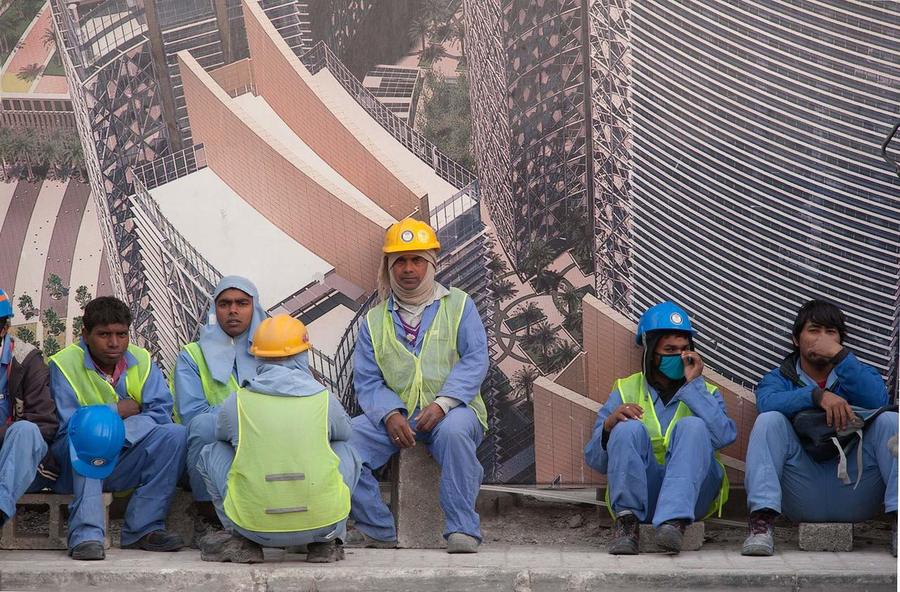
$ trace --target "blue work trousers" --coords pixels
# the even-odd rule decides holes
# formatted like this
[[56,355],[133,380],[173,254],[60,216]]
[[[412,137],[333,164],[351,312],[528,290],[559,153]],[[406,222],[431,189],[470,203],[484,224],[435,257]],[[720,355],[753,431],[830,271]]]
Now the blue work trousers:
[[[483,478],[483,469],[476,455],[476,450],[483,437],[483,429],[471,407],[462,405],[452,409],[430,432],[416,432],[416,441],[426,446],[441,468],[440,502],[445,518],[444,538],[453,533],[463,533],[481,540],[480,519],[474,507]],[[361,456],[363,465],[360,481],[353,495],[351,513],[356,528],[374,539],[385,541],[397,540],[394,518],[381,496],[379,485],[371,471],[382,467],[399,449],[389,437],[383,424],[376,426],[364,415],[352,419],[353,431],[351,443]],[[410,424],[415,430],[415,419]]]
[[[32,490],[31,486],[36,480],[37,469],[48,448],[38,428],[34,423],[24,420],[20,420],[11,424],[7,430],[0,447],[0,509],[7,520],[15,514],[17,500],[26,492]],[[0,526],[6,520],[0,518]]]
[[627,420],[618,423],[611,432],[607,443],[608,457],[608,483],[610,504],[615,514],[630,510],[641,523],[651,523],[656,527],[667,521],[677,519],[698,520],[704,517],[720,492],[723,468],[716,462],[708,427],[699,417],[686,417],[679,420],[674,427],[664,465],[656,461],[647,429],[640,420]]
[[170,424],[157,424],[140,440],[124,448],[112,473],[104,480],[85,478],[74,471],[70,460],[68,437],[60,438],[53,445],[53,452],[63,470],[54,488],[59,493],[70,493],[75,495],[69,509],[68,548],[72,548],[85,541],[105,541],[105,511],[101,493],[134,490],[129,501],[121,534],[121,545],[128,545],[154,531],[163,529],[177,482],[184,469],[186,449],[187,431],[182,425]]
[[[204,447],[200,454],[197,465],[198,473],[204,478],[206,489],[209,493],[219,518],[225,528],[265,547],[279,547],[300,546],[318,542],[326,542],[337,539],[346,540],[346,518],[326,527],[304,531],[282,532],[258,532],[245,529],[232,522],[225,512],[224,505],[228,487],[228,476],[235,457],[235,449],[228,443],[219,441]],[[339,470],[344,481],[351,492],[356,487],[361,467],[360,459],[348,442],[331,442],[331,447],[339,460]]]
[[201,451],[205,446],[217,442],[216,433],[217,413],[208,412],[195,416],[188,425],[188,430],[186,471],[193,498],[196,502],[208,502],[213,500],[207,490],[206,483],[197,466],[199,461]]
[[897,511],[898,459],[887,449],[887,441],[898,433],[898,413],[884,412],[872,421],[863,434],[862,476],[857,486],[857,444],[847,451],[849,484],[844,484],[837,476],[838,458],[819,463],[809,457],[803,449],[789,419],[779,411],[761,413],[756,420],[750,436],[747,455],[745,484],[750,512],[768,508],[782,513],[794,522],[861,522],[872,518],[878,514],[883,503],[885,512]]

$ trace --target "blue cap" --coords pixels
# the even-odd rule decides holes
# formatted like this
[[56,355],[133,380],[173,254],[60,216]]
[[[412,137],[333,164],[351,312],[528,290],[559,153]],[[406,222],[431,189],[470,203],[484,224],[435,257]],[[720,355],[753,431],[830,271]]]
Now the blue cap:
[[642,315],[638,323],[636,337],[636,344],[642,345],[644,336],[647,332],[659,330],[683,331],[691,334],[695,334],[686,311],[673,302],[667,301],[651,307]]
[[14,316],[13,308],[12,303],[8,294],[4,290],[0,289],[0,318],[10,318]]
[[82,476],[95,479],[105,479],[111,474],[115,467],[125,441],[125,429],[123,421],[113,409],[105,405],[92,405],[79,408],[70,419],[68,427],[69,450],[73,469]]

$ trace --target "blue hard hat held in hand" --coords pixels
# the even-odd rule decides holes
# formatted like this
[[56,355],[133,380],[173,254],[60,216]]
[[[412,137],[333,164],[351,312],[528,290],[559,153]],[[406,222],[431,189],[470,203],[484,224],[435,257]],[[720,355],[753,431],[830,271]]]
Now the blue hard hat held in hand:
[[636,337],[636,343],[642,346],[644,335],[650,331],[661,330],[683,331],[693,335],[695,332],[691,325],[687,312],[675,303],[667,301],[651,307],[644,312],[638,323]]
[[73,468],[77,473],[87,478],[104,479],[110,475],[116,466],[119,454],[125,442],[125,426],[117,412],[105,405],[92,405],[79,408],[73,415],[69,423],[68,432],[70,456]]
[[0,289],[0,319],[5,318],[12,318],[14,314],[12,303],[8,294],[4,290]]

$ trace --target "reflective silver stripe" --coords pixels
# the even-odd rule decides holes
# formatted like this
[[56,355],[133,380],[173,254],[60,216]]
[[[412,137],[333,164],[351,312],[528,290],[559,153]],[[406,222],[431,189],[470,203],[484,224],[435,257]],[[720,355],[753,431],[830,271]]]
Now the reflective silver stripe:
[[265,514],[280,514],[300,512],[307,512],[307,506],[300,506],[302,507],[284,508],[269,508],[265,510]]
[[305,478],[304,473],[285,473],[281,474],[272,474],[266,475],[265,479],[267,482],[276,481],[285,481],[304,480]]

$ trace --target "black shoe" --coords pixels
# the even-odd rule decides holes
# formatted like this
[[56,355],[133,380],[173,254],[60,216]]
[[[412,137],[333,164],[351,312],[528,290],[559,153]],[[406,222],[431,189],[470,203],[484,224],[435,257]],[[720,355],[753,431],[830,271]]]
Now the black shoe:
[[127,545],[122,545],[121,549],[139,549],[147,551],[160,552],[166,552],[177,551],[184,547],[184,543],[182,537],[176,533],[172,533],[161,529],[147,534],[138,540]]
[[105,559],[105,550],[102,542],[94,541],[85,541],[68,550],[68,554],[72,559],[89,561],[94,560],[101,560]]
[[332,563],[344,559],[344,553],[343,546],[337,541],[330,541],[322,543],[310,543],[307,547],[307,556],[306,561],[312,563]]
[[676,554],[680,553],[682,546],[684,533],[689,521],[681,519],[677,519],[664,522],[656,529],[656,542],[658,547],[669,553]]
[[221,531],[216,531],[202,538],[199,543],[201,554],[201,560],[215,562],[250,563],[262,563],[264,559],[263,550],[260,545],[237,534]]
[[615,523],[613,529],[613,538],[609,545],[608,550],[609,554],[616,555],[636,555],[639,551],[639,524],[637,518],[631,513],[616,517]]
[[215,532],[224,530],[220,520],[198,515],[193,516],[193,536],[190,547],[194,549],[199,549],[199,541],[206,536]]

